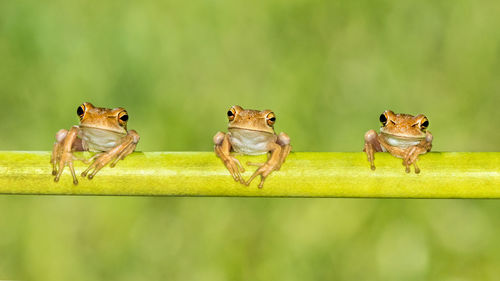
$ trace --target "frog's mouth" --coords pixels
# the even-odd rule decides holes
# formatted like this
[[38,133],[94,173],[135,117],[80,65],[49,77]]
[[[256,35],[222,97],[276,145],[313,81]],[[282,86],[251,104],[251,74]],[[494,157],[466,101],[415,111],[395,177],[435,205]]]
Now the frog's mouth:
[[409,136],[404,136],[395,134],[391,134],[387,133],[381,131],[381,135],[382,135],[386,138],[399,139],[397,140],[408,141],[419,141],[425,139],[426,136],[425,135],[421,136],[417,136],[413,137]]
[[251,129],[245,128],[234,126],[228,126],[228,130],[237,130],[248,131],[259,132],[263,133],[274,134],[274,131],[267,131],[255,129]]
[[100,130],[101,131],[113,133],[122,135],[126,135],[127,134],[126,131],[117,130],[104,128],[95,126],[81,125],[80,123],[79,127],[86,129]]

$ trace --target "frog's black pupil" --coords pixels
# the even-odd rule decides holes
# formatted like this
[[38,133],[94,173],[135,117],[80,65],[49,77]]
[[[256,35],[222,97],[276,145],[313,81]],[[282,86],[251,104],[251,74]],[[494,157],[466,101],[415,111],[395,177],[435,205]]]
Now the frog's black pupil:
[[230,117],[234,115],[232,111],[228,111],[227,113],[227,117],[228,116]]
[[78,107],[77,111],[77,115],[80,116],[82,116],[84,113],[83,109],[80,105],[80,107]]
[[277,120],[275,119],[277,118],[273,117],[269,119],[271,120],[269,121],[275,122]]
[[424,128],[428,127],[429,123],[427,120],[420,125]]
[[125,122],[128,120],[128,115],[124,115],[120,117],[121,120]]
[[387,119],[385,115],[383,114],[381,114],[379,119],[381,123],[385,124],[387,121]]

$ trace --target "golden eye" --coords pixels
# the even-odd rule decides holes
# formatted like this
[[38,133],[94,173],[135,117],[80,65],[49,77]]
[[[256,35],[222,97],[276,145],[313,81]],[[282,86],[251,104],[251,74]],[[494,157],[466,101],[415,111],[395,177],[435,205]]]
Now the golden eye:
[[118,121],[121,126],[125,126],[126,125],[129,118],[128,113],[124,110],[125,111],[121,111],[118,116]]
[[386,113],[384,113],[380,115],[379,119],[383,127],[384,126],[387,124],[387,120],[388,120],[386,115],[384,114]]
[[227,114],[229,121],[235,120],[234,119],[236,114],[236,109],[235,111],[234,107],[233,107],[229,109],[227,113]]
[[84,116],[86,111],[86,107],[85,104],[80,105],[77,109],[77,115],[79,116],[80,120],[82,120]]
[[272,112],[270,112],[266,117],[267,124],[270,126],[273,126],[275,124],[276,120],[275,114]]
[[427,118],[422,119],[424,120],[420,125],[421,130],[424,131],[428,128],[429,124],[429,122]]

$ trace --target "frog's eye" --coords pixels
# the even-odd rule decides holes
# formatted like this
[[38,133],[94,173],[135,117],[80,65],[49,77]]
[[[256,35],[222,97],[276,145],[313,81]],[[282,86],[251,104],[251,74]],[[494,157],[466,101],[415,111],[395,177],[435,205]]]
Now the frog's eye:
[[420,125],[421,130],[424,131],[428,128],[429,124],[429,123],[428,119],[424,118],[423,120],[424,120]]
[[227,114],[229,121],[233,121],[235,117],[236,113],[236,110],[232,107],[227,113]]
[[275,114],[272,112],[270,112],[266,117],[267,124],[270,126],[273,126],[275,124],[276,120]]
[[387,118],[385,114],[381,114],[379,118],[379,119],[382,124],[382,126],[385,126],[387,122]]
[[119,124],[123,126],[126,125],[127,122],[129,118],[128,113],[125,111],[121,111],[123,112],[120,112],[118,116],[118,120]]
[[80,105],[77,109],[77,115],[79,116],[80,120],[82,120],[85,114],[86,108],[85,104]]

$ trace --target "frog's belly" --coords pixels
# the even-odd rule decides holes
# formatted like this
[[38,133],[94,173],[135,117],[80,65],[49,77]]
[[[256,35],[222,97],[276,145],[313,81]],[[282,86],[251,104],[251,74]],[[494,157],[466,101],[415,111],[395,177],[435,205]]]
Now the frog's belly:
[[414,146],[420,143],[420,139],[406,139],[394,137],[384,136],[384,138],[389,145],[402,148],[408,148],[406,147]]
[[240,129],[230,129],[229,136],[232,147],[235,152],[244,154],[249,155],[257,155],[264,154],[269,152],[268,144],[276,141],[276,135],[269,133],[248,130]]
[[94,128],[84,128],[80,127],[79,136],[83,141],[83,145],[84,149],[95,152],[100,151],[108,151],[118,145],[122,142],[123,138],[127,134],[123,134],[105,130]]
[[[405,139],[396,137],[386,136],[382,136],[388,145],[392,146],[393,147],[398,147],[402,149],[405,149],[409,147],[418,145],[420,143],[421,139]],[[387,152],[387,149],[383,146],[385,145],[381,145],[383,152]],[[401,158],[403,158],[400,156],[395,156]]]

